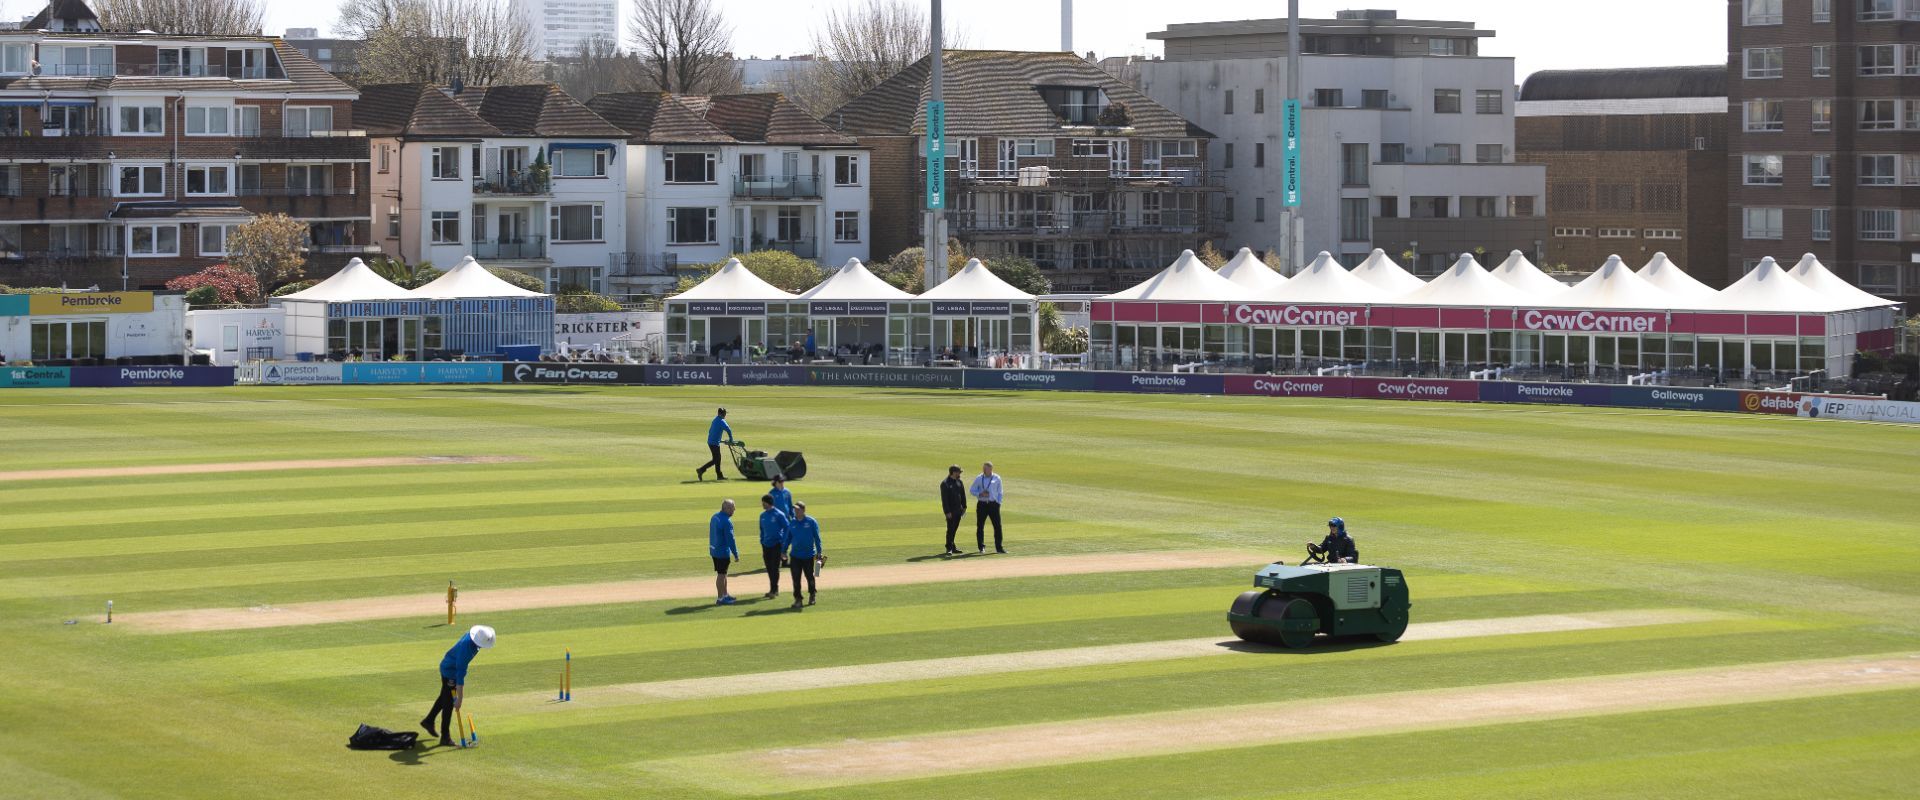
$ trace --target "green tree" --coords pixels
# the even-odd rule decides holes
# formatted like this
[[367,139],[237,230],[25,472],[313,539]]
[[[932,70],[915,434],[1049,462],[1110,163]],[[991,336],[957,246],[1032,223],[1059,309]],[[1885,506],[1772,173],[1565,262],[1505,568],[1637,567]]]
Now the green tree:
[[570,314],[616,312],[621,310],[619,303],[604,295],[581,290],[562,293],[556,296],[556,313]]
[[306,262],[305,251],[309,243],[308,224],[284,214],[271,213],[257,216],[233,229],[226,241],[229,265],[253,276],[259,287],[274,287],[300,277]]
[[426,261],[410,264],[401,259],[391,258],[382,256],[366,261],[367,266],[377,274],[404,289],[418,288],[440,276],[443,272],[433,267],[431,261]]
[[309,279],[286,284],[271,292],[271,297],[280,297],[302,291],[317,285],[320,281]]
[[983,263],[993,274],[1022,292],[1037,296],[1049,294],[1053,291],[1050,280],[1042,270],[1029,259],[1013,255],[996,255],[981,259]]
[[546,293],[547,289],[543,281],[523,272],[507,268],[487,267],[487,272],[519,288],[535,292]]
[[[823,280],[827,273],[816,263],[785,251],[757,251],[735,255],[749,271],[781,290],[796,293],[812,288]],[[697,265],[694,270],[682,276],[675,289],[675,294],[687,291],[705,280],[724,266],[725,262]]]

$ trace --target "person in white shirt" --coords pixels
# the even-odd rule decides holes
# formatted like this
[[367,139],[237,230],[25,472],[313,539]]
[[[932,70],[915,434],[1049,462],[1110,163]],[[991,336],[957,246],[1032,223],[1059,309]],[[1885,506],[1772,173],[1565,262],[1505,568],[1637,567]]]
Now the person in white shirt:
[[985,553],[984,532],[986,522],[991,519],[994,531],[995,553],[1006,554],[1003,544],[1001,514],[1001,506],[1003,499],[1003,484],[1001,476],[995,473],[993,463],[987,462],[982,465],[982,472],[973,480],[969,492],[976,497],[976,542],[979,553]]

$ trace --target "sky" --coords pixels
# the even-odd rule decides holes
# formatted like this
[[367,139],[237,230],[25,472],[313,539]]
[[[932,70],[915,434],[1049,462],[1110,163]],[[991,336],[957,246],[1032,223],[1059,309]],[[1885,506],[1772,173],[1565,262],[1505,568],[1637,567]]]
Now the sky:
[[[1469,20],[1498,34],[1482,46],[1482,55],[1515,57],[1517,82],[1536,70],[1725,63],[1726,3],[1721,0],[1619,0],[1598,4],[1556,0],[1301,0],[1301,14],[1307,17],[1331,17],[1336,10],[1351,8],[1395,8],[1402,18]],[[1101,55],[1158,55],[1161,47],[1145,35],[1170,23],[1284,17],[1286,5],[1280,0],[1076,0],[1074,50]],[[946,0],[944,14],[971,48],[1057,50],[1059,12],[1056,0]],[[734,50],[737,55],[767,57],[805,53],[814,20],[824,11],[855,0],[715,0],[734,27]],[[277,34],[289,27],[330,27],[339,0],[267,0],[266,31]],[[0,0],[6,16],[23,16],[40,6],[42,0]]]

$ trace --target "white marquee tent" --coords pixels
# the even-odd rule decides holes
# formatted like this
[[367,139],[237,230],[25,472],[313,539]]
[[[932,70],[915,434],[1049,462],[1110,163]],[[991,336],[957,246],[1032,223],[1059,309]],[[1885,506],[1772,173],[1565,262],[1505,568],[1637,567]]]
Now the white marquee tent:
[[1260,295],[1257,299],[1276,302],[1297,303],[1357,304],[1384,302],[1394,294],[1357,277],[1339,263],[1326,251],[1322,251],[1308,266],[1296,274],[1284,285]]
[[1535,295],[1505,282],[1496,277],[1476,261],[1471,254],[1463,254],[1448,270],[1425,283],[1420,288],[1396,298],[1396,303],[1424,306],[1477,307],[1498,307],[1526,305],[1535,301]]
[[1184,250],[1173,263],[1156,275],[1134,286],[1101,299],[1127,301],[1226,301],[1245,297],[1250,292],[1247,288],[1220,276],[1208,267],[1190,250]]
[[1511,251],[1503,262],[1489,270],[1499,279],[1518,288],[1534,293],[1536,297],[1550,297],[1557,292],[1567,289],[1567,285],[1551,277],[1527,259],[1523,252],[1517,249]]
[[1352,275],[1378,287],[1391,296],[1416,291],[1426,283],[1390,259],[1382,248],[1374,248],[1367,258],[1350,270]]
[[1218,275],[1257,293],[1263,293],[1286,283],[1289,279],[1264,263],[1250,248],[1242,247],[1229,261],[1218,270]]
[[1691,276],[1669,259],[1665,252],[1656,252],[1653,257],[1636,273],[1642,278],[1681,301],[1692,304],[1696,307],[1710,307],[1717,294],[1715,290]]

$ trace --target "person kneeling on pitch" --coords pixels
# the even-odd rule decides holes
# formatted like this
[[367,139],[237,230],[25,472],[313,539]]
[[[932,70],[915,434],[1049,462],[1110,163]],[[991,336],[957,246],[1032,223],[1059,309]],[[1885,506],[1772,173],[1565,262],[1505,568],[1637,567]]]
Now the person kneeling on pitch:
[[[420,724],[431,735],[439,735],[441,746],[452,746],[452,716],[460,711],[464,696],[464,684],[469,665],[481,649],[491,648],[495,642],[495,631],[489,626],[476,625],[447,651],[440,664],[441,689],[432,708]],[[437,713],[440,717],[438,731],[433,719]]]
[[787,550],[795,599],[792,608],[801,608],[801,581],[804,576],[807,586],[807,605],[813,605],[818,597],[816,583],[819,560],[824,559],[824,550],[817,520],[807,514],[805,502],[795,501],[794,506],[795,516],[790,523]]
[[1324,553],[1327,563],[1359,563],[1355,541],[1347,533],[1343,518],[1333,517],[1328,522],[1328,535],[1317,545],[1308,542],[1309,552]]

